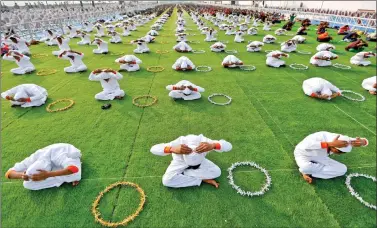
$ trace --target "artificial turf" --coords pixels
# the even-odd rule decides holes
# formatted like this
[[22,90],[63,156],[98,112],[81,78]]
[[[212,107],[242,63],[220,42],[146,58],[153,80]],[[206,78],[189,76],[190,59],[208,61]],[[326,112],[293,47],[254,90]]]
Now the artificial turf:
[[[38,76],[34,73],[22,76],[13,76],[9,71],[16,64],[2,60],[2,91],[23,83],[34,83],[47,89],[49,94],[47,104],[62,98],[71,98],[76,102],[72,110],[56,113],[47,113],[44,106],[35,108],[11,108],[8,102],[2,101],[2,173],[38,149],[51,144],[62,142],[73,144],[82,151],[82,179],[80,185],[74,188],[66,183],[63,187],[31,192],[23,188],[21,181],[10,181],[2,177],[2,227],[98,227],[90,211],[91,205],[98,193],[111,183],[121,180],[131,181],[139,184],[147,193],[147,202],[140,216],[128,226],[135,227],[367,227],[376,227],[376,211],[365,207],[350,195],[344,183],[345,177],[328,180],[317,180],[312,186],[303,181],[294,160],[293,151],[296,144],[309,134],[319,131],[326,131],[369,138],[370,145],[365,148],[358,148],[348,154],[334,158],[348,166],[348,173],[357,172],[376,175],[376,99],[361,87],[362,80],[375,74],[376,62],[367,67],[352,66],[351,70],[311,66],[305,71],[298,71],[288,68],[270,68],[265,65],[266,53],[247,53],[246,48],[247,43],[233,43],[234,36],[226,36],[224,31],[219,31],[218,40],[229,40],[228,49],[238,49],[237,56],[246,64],[256,65],[256,71],[248,72],[237,69],[226,69],[221,66],[221,60],[228,54],[210,52],[210,43],[206,42],[186,12],[184,17],[195,36],[189,36],[189,40],[198,40],[201,44],[191,44],[192,49],[205,49],[205,54],[185,53],[196,65],[209,65],[213,70],[207,73],[193,72],[176,72],[170,68],[177,58],[183,55],[171,49],[176,44],[174,33],[177,14],[175,9],[153,44],[148,45],[152,53],[136,55],[143,61],[139,72],[122,72],[124,78],[118,82],[127,95],[124,100],[110,101],[112,108],[104,111],[101,107],[105,102],[95,100],[94,95],[102,90],[100,83],[88,81],[89,72],[72,74],[66,74],[62,69],[70,64],[52,55],[51,51],[59,49],[41,44],[31,47],[32,53],[48,53],[49,57],[31,60],[37,69],[57,69],[58,73],[48,76]],[[161,178],[170,162],[171,156],[161,157],[155,156],[149,152],[150,146],[163,142],[169,142],[182,135],[203,134],[212,139],[224,139],[232,143],[234,149],[228,153],[212,153],[207,156],[221,168],[220,188],[216,189],[205,184],[200,187],[170,189],[161,185]],[[267,169],[272,177],[272,188],[264,196],[249,198],[238,195],[227,182],[227,168],[236,161],[254,161]],[[307,97],[302,90],[302,81],[312,77],[323,77],[342,89],[349,89],[362,94],[367,98],[365,102],[354,102],[341,98],[330,101],[322,101]],[[134,211],[138,203],[138,195],[131,189],[120,189],[105,195],[100,207],[103,217],[108,220],[119,221]],[[206,89],[200,100],[186,102],[171,100],[165,87],[185,79]],[[77,46],[78,39],[72,39],[70,45],[73,50],[84,52],[84,61],[90,70],[104,67],[119,68],[114,60],[121,56],[93,55],[94,46]],[[246,189],[257,190],[264,180],[262,174],[253,169],[241,168],[235,172],[236,182]],[[144,36],[153,23],[153,19],[127,37],[123,37],[123,44],[109,44],[109,51],[131,54],[135,46],[129,44],[130,40]],[[376,202],[376,186],[373,182],[360,178],[353,181],[354,186],[368,202]],[[331,30],[339,59],[332,62],[350,65],[349,60],[354,53],[343,51],[347,43],[340,42],[335,30]],[[156,105],[143,109],[132,105],[132,97],[148,94],[159,97]],[[233,101],[230,106],[215,106],[206,100],[211,93],[223,93],[232,97]],[[310,51],[314,54],[318,43],[315,39],[315,29],[312,25],[306,43],[298,45],[298,50]],[[285,63],[300,63],[308,65],[311,55],[292,53]],[[269,33],[260,28],[257,36],[245,36],[246,41],[262,40],[264,35],[271,33],[283,24],[275,24]],[[291,36],[277,36],[277,43],[264,45],[263,50],[280,50],[280,42],[287,40]],[[146,71],[147,66],[165,66],[165,71],[156,74]],[[155,50],[170,50],[169,54],[156,54]],[[298,29],[297,22],[291,33]]]

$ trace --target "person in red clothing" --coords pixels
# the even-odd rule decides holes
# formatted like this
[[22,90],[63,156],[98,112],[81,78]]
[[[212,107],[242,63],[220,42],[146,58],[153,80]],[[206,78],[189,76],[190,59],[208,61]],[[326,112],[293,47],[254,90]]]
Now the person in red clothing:
[[81,178],[81,151],[72,145],[64,143],[57,143],[38,150],[22,161],[16,164],[6,172],[5,176],[9,179],[20,179],[24,180],[23,184],[26,189],[33,190],[38,190],[55,187],[58,187],[66,182],[70,183],[74,186],[78,185]]
[[368,43],[362,40],[363,39],[358,39],[358,40],[349,44],[345,49],[347,51],[361,51],[365,48],[363,47],[368,47]]
[[340,27],[340,29],[339,29],[337,34],[340,35],[347,35],[349,33],[350,29],[351,28],[347,25],[343,25],[345,26]]

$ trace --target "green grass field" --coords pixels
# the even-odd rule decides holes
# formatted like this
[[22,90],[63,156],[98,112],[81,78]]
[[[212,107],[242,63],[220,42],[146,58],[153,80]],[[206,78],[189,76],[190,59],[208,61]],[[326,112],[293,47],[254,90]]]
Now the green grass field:
[[[228,49],[239,50],[237,56],[246,64],[256,65],[257,70],[252,72],[222,68],[221,61],[227,54],[210,52],[209,45],[186,12],[187,28],[194,29],[195,36],[189,36],[189,40],[198,40],[201,44],[192,44],[191,48],[207,50],[204,54],[184,54],[197,65],[209,65],[213,70],[207,73],[174,71],[170,67],[182,54],[171,51],[175,41],[174,30],[177,16],[176,10],[160,32],[155,43],[149,45],[152,53],[136,55],[143,61],[139,72],[123,72],[124,79],[119,82],[127,95],[123,101],[111,101],[112,109],[104,111],[100,108],[105,102],[94,100],[94,95],[102,90],[99,82],[88,81],[90,71],[102,67],[120,68],[114,61],[118,56],[92,54],[93,46],[79,46],[75,43],[81,39],[71,39],[71,49],[85,53],[84,61],[90,70],[84,73],[66,74],[62,69],[70,65],[68,61],[59,59],[50,53],[58,47],[49,47],[44,44],[31,47],[32,53],[48,53],[49,57],[32,60],[37,69],[57,69],[58,73],[48,76],[38,76],[34,73],[23,76],[14,76],[8,71],[16,65],[12,62],[2,61],[2,91],[23,83],[35,83],[47,89],[49,94],[47,104],[62,98],[71,98],[76,102],[73,108],[65,112],[53,113],[45,112],[46,105],[35,108],[11,108],[9,102],[2,101],[2,169],[3,174],[16,162],[20,161],[37,150],[51,144],[62,142],[73,144],[82,151],[82,182],[76,187],[66,184],[61,187],[39,191],[30,191],[23,188],[21,181],[9,181],[2,176],[2,227],[99,227],[90,211],[93,200],[106,186],[120,180],[132,181],[139,184],[147,193],[147,201],[144,209],[138,218],[128,226],[135,227],[353,227],[376,227],[376,212],[364,206],[349,193],[344,183],[345,177],[328,180],[319,180],[313,185],[307,184],[301,177],[294,160],[293,151],[296,144],[309,134],[324,130],[352,136],[361,136],[369,139],[370,145],[365,148],[358,148],[348,154],[334,158],[348,166],[348,173],[356,172],[376,175],[376,99],[361,87],[362,80],[375,74],[376,62],[367,67],[352,66],[350,71],[333,68],[318,68],[311,66],[305,71],[296,71],[290,68],[275,69],[265,66],[265,53],[247,53],[246,48],[247,43],[233,43],[234,36],[226,36],[224,31],[219,31],[218,40],[229,40]],[[233,150],[227,154],[212,153],[207,157],[223,169],[218,190],[208,185],[182,189],[170,189],[162,186],[161,178],[170,162],[171,156],[161,157],[155,156],[149,152],[151,146],[158,143],[169,142],[182,135],[201,133],[212,139],[225,139],[233,144]],[[227,182],[227,168],[236,161],[254,161],[267,169],[272,177],[272,187],[264,196],[249,198],[238,195]],[[349,89],[362,94],[367,98],[365,102],[353,102],[340,97],[330,102],[308,98],[302,91],[302,81],[311,77],[323,77],[342,89]],[[101,214],[106,220],[119,221],[135,210],[139,200],[136,191],[125,188],[105,195],[100,207]],[[165,86],[185,79],[206,89],[200,100],[187,102],[170,100]],[[257,190],[264,183],[263,174],[248,168],[238,168],[235,175],[236,182],[247,190]],[[144,36],[154,20],[140,27],[129,37],[123,37],[123,44],[109,44],[110,51],[132,53],[135,46],[129,44],[130,40]],[[369,202],[376,202],[376,185],[367,179],[359,178],[353,181],[354,188]],[[158,104],[141,110],[132,104],[132,97],[147,94],[158,96]],[[344,52],[345,43],[340,42],[335,30],[329,30],[335,39],[336,53],[340,56],[335,62],[350,65],[349,60],[354,53]],[[206,100],[211,93],[224,93],[234,98],[230,106],[215,106]],[[318,43],[315,39],[315,27],[311,26],[306,44],[300,44],[298,50],[310,51],[314,54]],[[285,63],[302,63],[308,65],[311,55],[292,53]],[[259,27],[258,36],[245,36],[246,41],[260,40],[284,24],[276,24],[268,34]],[[278,36],[276,44],[266,44],[262,50],[280,49],[280,42],[287,40],[291,36]],[[155,65],[165,66],[165,71],[158,73],[147,72],[146,67]],[[169,54],[156,54],[155,50],[171,50]],[[372,50],[376,44],[371,43],[368,50]],[[291,34],[298,29],[296,24]]]

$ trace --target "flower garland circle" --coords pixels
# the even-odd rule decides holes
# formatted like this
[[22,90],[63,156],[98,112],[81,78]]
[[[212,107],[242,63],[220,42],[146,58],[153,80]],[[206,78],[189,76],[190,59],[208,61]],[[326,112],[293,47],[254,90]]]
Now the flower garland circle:
[[41,69],[43,70],[39,70],[36,74],[36,75],[41,76],[45,76],[54,74],[58,71],[55,69]]
[[357,173],[353,173],[349,175],[347,175],[345,183],[348,189],[352,196],[353,196],[363,204],[367,207],[372,209],[377,210],[377,209],[376,205],[371,204],[367,202],[360,196],[358,192],[355,191],[351,184],[351,179],[354,177],[364,177],[368,179],[370,179],[374,182],[377,182],[376,177],[371,176],[369,175]]
[[151,66],[147,68],[147,71],[152,72],[156,72],[154,73],[161,72],[165,69],[165,68],[161,66]]
[[[352,101],[356,101],[361,102],[365,100],[365,97],[362,95],[358,93],[354,92],[350,90],[343,90],[341,91],[342,97],[343,97],[347,99]],[[357,99],[359,98],[354,98],[344,95],[344,93],[350,93],[358,96],[359,97],[361,98]]]
[[[247,196],[251,197],[256,196],[260,196],[264,194],[268,191],[271,186],[271,178],[267,170],[260,166],[254,162],[250,162],[246,161],[247,162],[239,162],[233,163],[231,167],[229,168],[228,169],[228,177],[229,183],[232,187],[234,189],[238,192],[237,193],[243,196]],[[261,188],[260,190],[254,192],[242,190],[240,186],[239,186],[234,183],[233,172],[233,170],[240,166],[249,166],[254,167],[263,172],[266,178],[266,182],[265,183]]]
[[195,69],[196,71],[201,72],[208,72],[212,70],[212,68],[208,66],[197,66]]
[[[217,93],[215,93],[213,94],[208,97],[208,101],[213,104],[218,105],[225,106],[223,105],[228,105],[232,102],[232,98],[230,96],[223,94]],[[227,102],[223,103],[218,103],[213,101],[212,98],[215,96],[223,96],[227,98],[228,100]]]
[[171,51],[165,50],[157,50],[156,53],[159,54],[166,54],[170,52]]
[[40,53],[36,54],[32,54],[31,57],[37,59],[41,58],[48,57],[48,54]]
[[239,66],[240,69],[246,71],[252,71],[256,70],[256,67],[252,65],[243,65]]
[[205,53],[205,50],[192,50],[192,53],[197,54],[201,54]]
[[[124,226],[135,219],[140,213],[143,209],[143,207],[146,201],[146,196],[143,189],[138,185],[134,183],[130,182],[126,182],[122,181],[124,182],[117,182],[110,185],[105,188],[105,190],[101,191],[93,203],[91,211],[95,218],[95,221],[106,227],[113,227]],[[139,192],[140,196],[140,202],[138,207],[135,212],[119,222],[110,222],[106,221],[101,218],[101,214],[98,210],[99,204],[101,200],[105,193],[106,193],[118,186],[129,186],[134,188]]]
[[[51,103],[46,107],[46,111],[51,113],[60,111],[64,111],[70,108],[74,105],[75,102],[71,99],[61,99],[56,101],[52,103]],[[67,106],[63,108],[52,110],[51,107],[56,104],[62,102],[63,102],[67,101],[71,103]]]
[[347,70],[351,69],[351,66],[341,64],[337,63],[333,64],[332,66],[339,69]]
[[309,67],[303,64],[292,63],[294,64],[290,64],[289,67],[295,70],[307,70],[308,68]]
[[312,54],[312,52],[308,51],[297,51],[298,53],[308,55]]
[[[151,106],[157,102],[157,97],[149,95],[141,95],[143,96],[138,96],[132,99],[134,100],[132,102],[135,106],[140,107],[142,108]],[[153,99],[152,103],[144,105],[142,105],[136,102],[138,100],[142,98],[151,98]]]
[[239,52],[236,50],[225,50],[225,53],[230,54],[236,54]]

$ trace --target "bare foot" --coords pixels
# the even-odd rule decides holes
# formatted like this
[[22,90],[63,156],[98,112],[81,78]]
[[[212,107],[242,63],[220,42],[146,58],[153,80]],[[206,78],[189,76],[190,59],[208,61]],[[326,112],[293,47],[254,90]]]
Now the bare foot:
[[78,185],[80,182],[79,181],[75,181],[73,182],[72,183],[73,188],[74,187]]
[[370,94],[375,95],[376,95],[376,92],[374,91],[369,91]]
[[305,174],[302,174],[303,177],[305,181],[309,183],[310,184],[311,184],[313,180],[312,179],[309,175]]
[[212,185],[216,188],[219,188],[219,183],[212,179],[208,179],[206,180],[201,180],[204,182],[208,184]]

